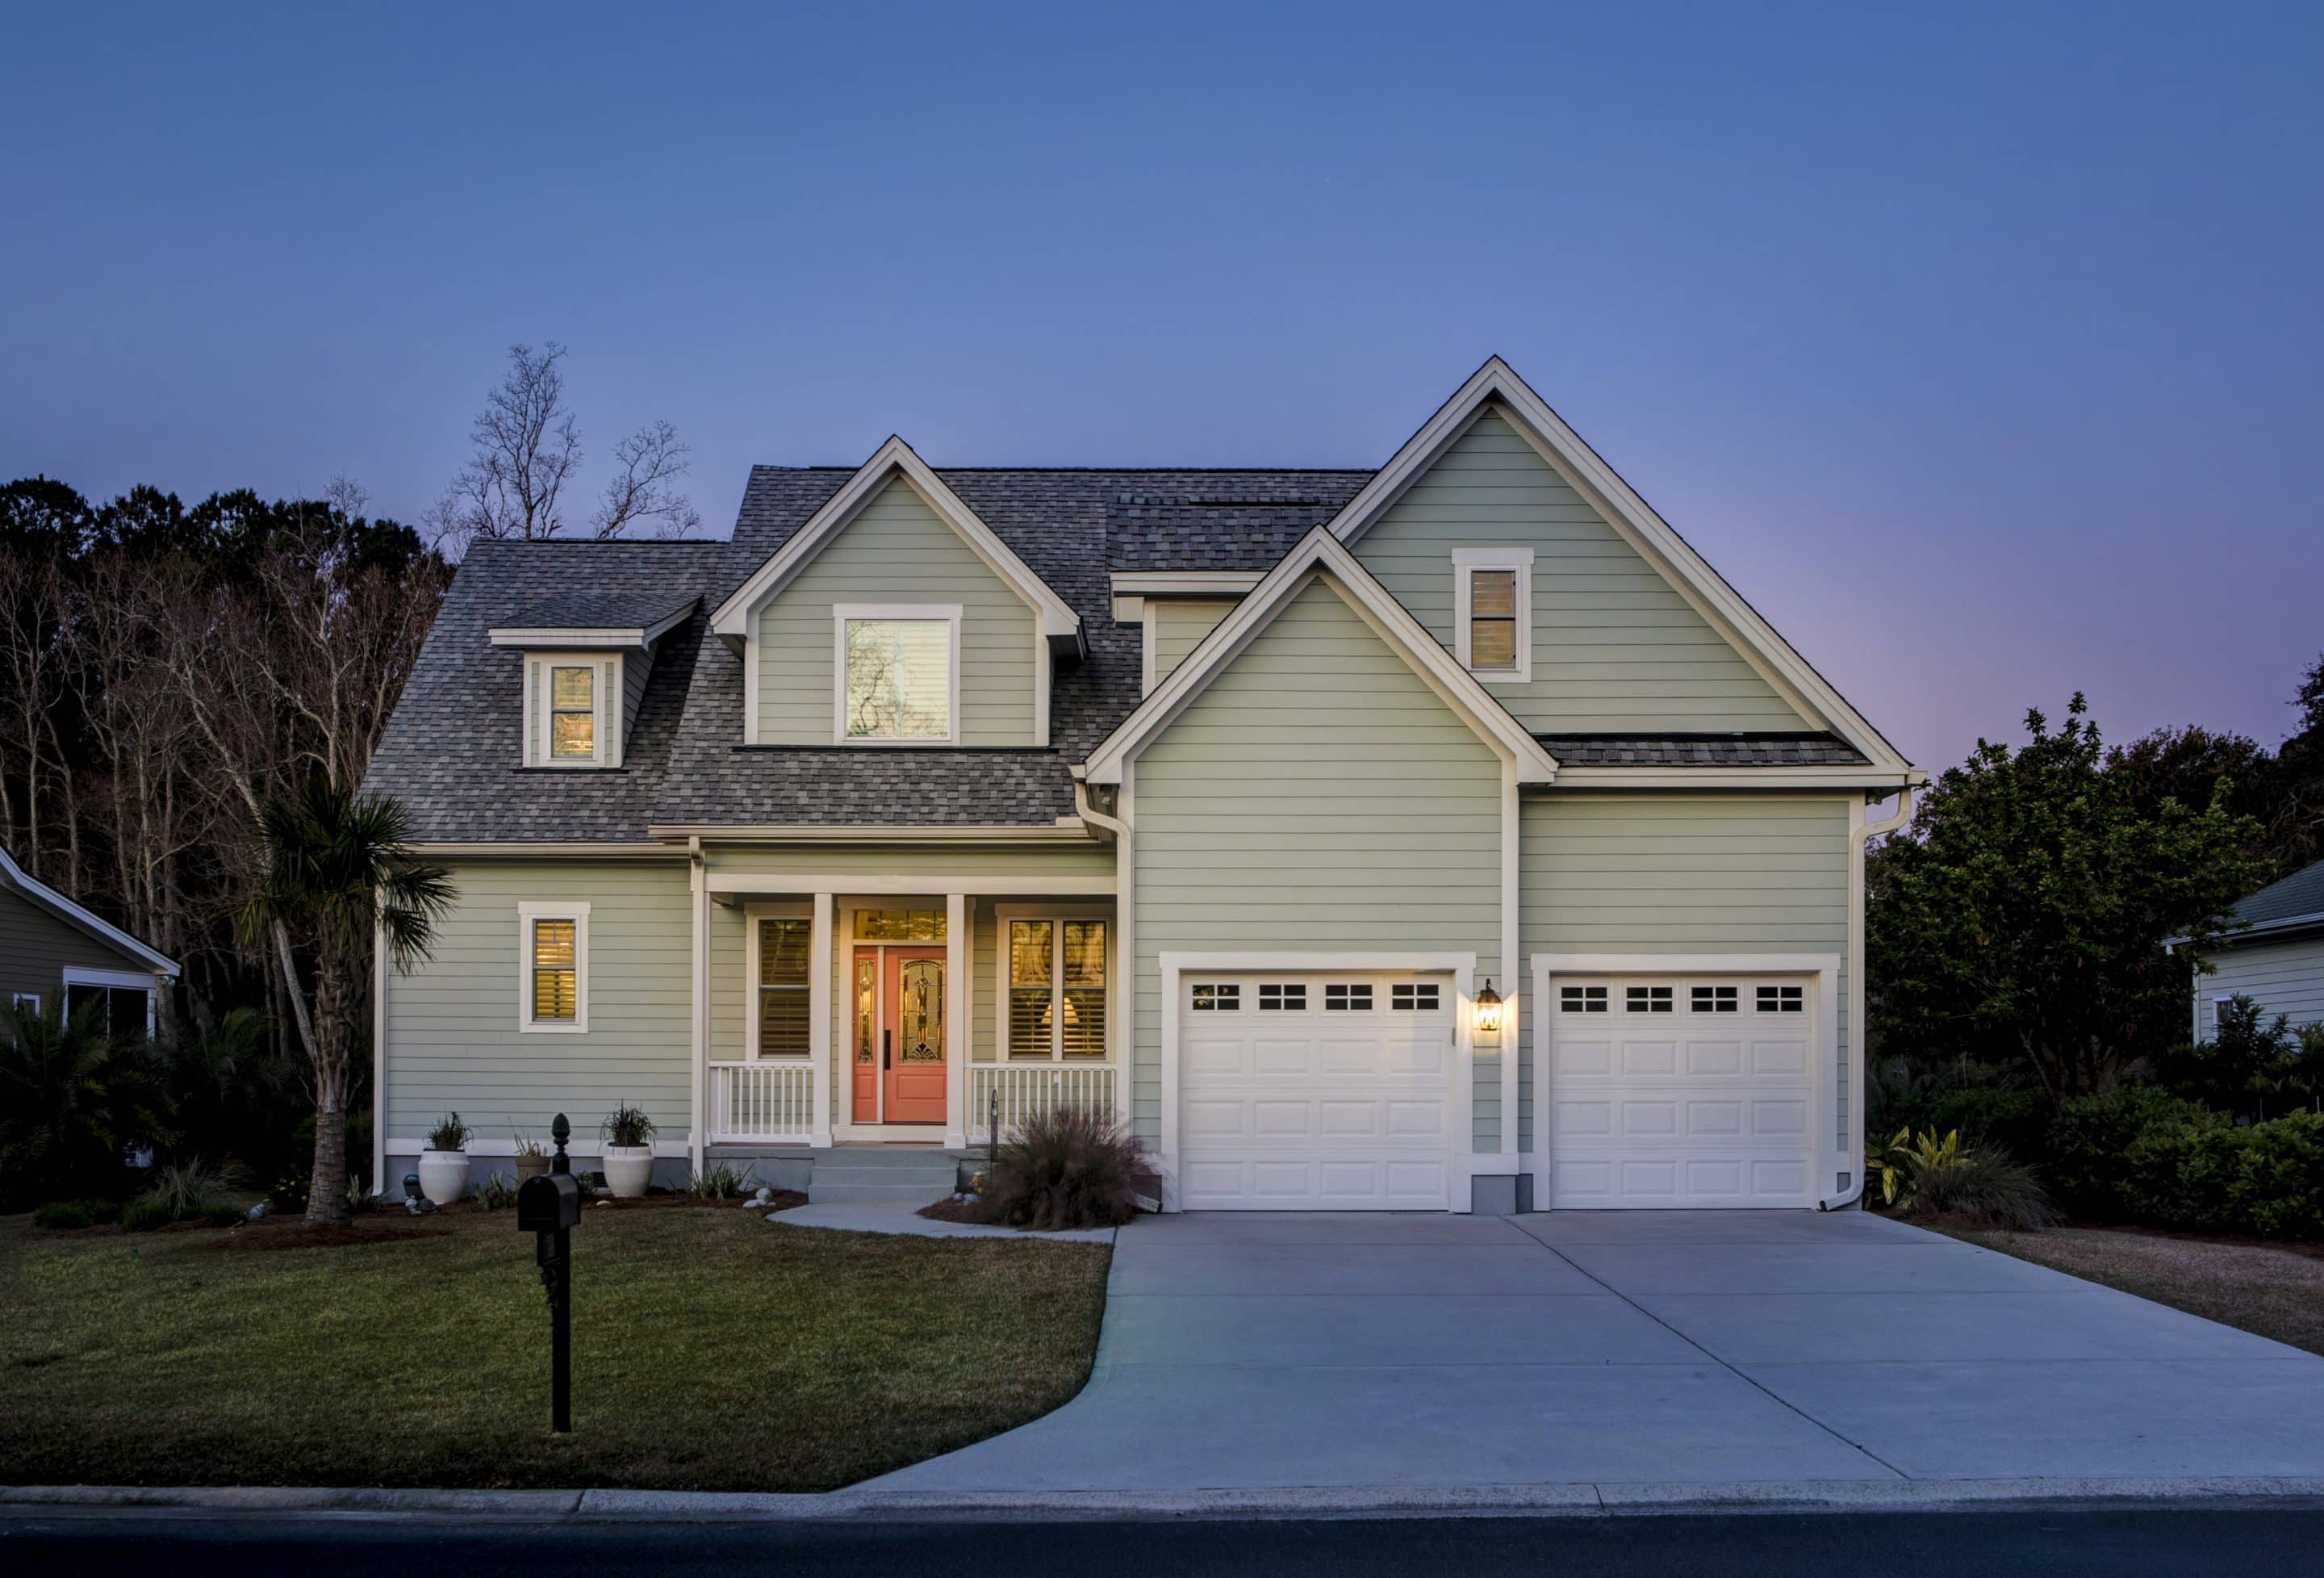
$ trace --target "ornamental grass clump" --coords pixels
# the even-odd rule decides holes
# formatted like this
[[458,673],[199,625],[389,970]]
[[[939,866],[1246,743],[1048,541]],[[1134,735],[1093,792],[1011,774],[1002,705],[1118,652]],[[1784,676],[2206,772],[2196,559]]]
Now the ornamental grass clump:
[[2056,1225],[2062,1218],[2034,1171],[1992,1144],[1964,1144],[1957,1129],[1940,1137],[1932,1130],[1915,1136],[1902,1130],[1886,1144],[1874,1146],[1868,1156],[1868,1171],[1878,1179],[1882,1201],[1913,1215],[1943,1217],[1972,1225],[2033,1231]]
[[1000,1147],[987,1172],[982,1199],[989,1221],[1038,1232],[1125,1225],[1146,1200],[1159,1196],[1159,1176],[1138,1140],[1109,1116],[1068,1107],[1028,1119],[1014,1137]]

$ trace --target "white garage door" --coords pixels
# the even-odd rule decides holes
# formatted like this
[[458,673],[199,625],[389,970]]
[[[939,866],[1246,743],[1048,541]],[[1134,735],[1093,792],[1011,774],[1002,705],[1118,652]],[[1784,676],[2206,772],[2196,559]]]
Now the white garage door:
[[1816,998],[1812,978],[1658,975],[1632,977],[1557,977],[1548,1004],[1551,1206],[1557,1208],[1711,1207],[1795,1207],[1809,1204]]
[[1448,1203],[1448,1125],[1451,1120],[1456,992],[1450,975],[1370,973],[1223,973],[1180,977],[1180,1200],[1186,1209],[1445,1209]]

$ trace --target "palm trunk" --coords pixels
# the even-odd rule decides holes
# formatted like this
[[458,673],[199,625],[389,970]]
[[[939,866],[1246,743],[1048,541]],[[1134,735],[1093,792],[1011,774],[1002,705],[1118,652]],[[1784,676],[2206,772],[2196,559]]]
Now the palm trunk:
[[342,979],[344,961],[327,946],[318,958],[313,1057],[316,1103],[316,1140],[306,1221],[318,1223],[343,1224],[348,1218],[346,1122],[349,1028]]

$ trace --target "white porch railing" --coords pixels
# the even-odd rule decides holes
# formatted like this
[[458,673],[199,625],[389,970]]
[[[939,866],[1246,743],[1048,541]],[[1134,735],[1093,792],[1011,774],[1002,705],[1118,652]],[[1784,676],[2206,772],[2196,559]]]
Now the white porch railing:
[[1061,1107],[1072,1107],[1112,1115],[1115,1112],[1116,1070],[1112,1065],[1031,1064],[1010,1065],[973,1064],[969,1067],[968,1106],[964,1129],[973,1143],[982,1143],[989,1138],[993,1093],[998,1092],[1000,1129],[1004,1139],[1032,1117]]
[[807,1143],[813,1130],[814,1066],[807,1063],[761,1062],[710,1065],[709,1138],[715,1142],[748,1141]]

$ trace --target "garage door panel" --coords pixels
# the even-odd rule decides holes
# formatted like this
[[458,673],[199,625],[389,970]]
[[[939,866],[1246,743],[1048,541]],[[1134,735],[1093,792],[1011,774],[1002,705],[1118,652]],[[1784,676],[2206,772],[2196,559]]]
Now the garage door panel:
[[[1452,1001],[1450,978],[1391,973],[1225,972],[1186,977],[1182,1060],[1180,1199],[1188,1209],[1443,1209],[1449,1203]],[[1435,1009],[1393,1008],[1395,985],[1425,983]],[[1284,1001],[1305,1002],[1305,1008],[1260,1007]],[[1234,1007],[1193,1008],[1205,999]],[[1232,995],[1216,990],[1231,983],[1240,989]]]
[[[1812,1014],[1759,1010],[1758,978],[1660,976],[1591,978],[1582,999],[1604,1004],[1599,1012],[1565,1010],[1562,992],[1549,1008],[1549,1204],[1563,1208],[1737,1207],[1798,1206],[1808,1204],[1814,1088]],[[1811,1001],[1803,986],[1789,1001]]]

